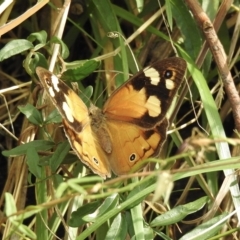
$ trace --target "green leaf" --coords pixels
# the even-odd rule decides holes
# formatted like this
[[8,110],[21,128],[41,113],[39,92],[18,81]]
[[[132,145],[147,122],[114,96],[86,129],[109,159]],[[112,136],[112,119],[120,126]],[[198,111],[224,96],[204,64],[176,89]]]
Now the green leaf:
[[51,157],[49,161],[49,165],[50,165],[52,171],[55,172],[61,163],[62,163],[70,149],[70,145],[68,141],[66,141],[59,144],[58,144],[57,148]]
[[18,106],[19,110],[25,115],[30,122],[36,125],[41,125],[43,124],[43,120],[42,115],[34,106],[30,104],[26,104],[25,106]]
[[62,121],[62,117],[58,110],[56,109],[54,109],[46,118],[44,122],[45,124],[54,123],[61,123]]
[[154,233],[155,232],[160,238],[160,239],[165,240],[172,240],[172,238],[171,238],[168,236],[166,236],[168,235],[162,232],[160,231],[162,230],[155,229]]
[[15,156],[27,154],[26,153],[29,148],[35,148],[37,152],[38,151],[45,151],[51,149],[55,144],[54,142],[43,140],[36,140],[31,142],[23,144],[14,148],[10,150],[3,151],[2,153],[3,155],[8,157],[11,156]]
[[196,227],[196,228],[179,239],[180,240],[190,240],[188,239],[195,240],[199,240],[199,239],[203,240],[208,239],[213,236],[215,236],[216,233],[221,230],[223,226],[226,222],[228,219],[220,223],[218,222],[227,216],[229,214],[225,213],[224,213],[220,215],[216,217],[215,217],[208,221]]
[[105,31],[110,31],[115,30],[115,31],[119,29],[119,24],[116,16],[113,10],[111,2],[108,0],[104,1],[93,0],[92,2],[95,7],[95,9],[94,13],[97,14],[97,21],[99,21],[99,24],[102,25]]
[[86,223],[87,222],[83,219],[86,215],[90,214],[96,210],[100,205],[101,204],[100,201],[95,201],[93,202],[92,202],[85,204],[81,207],[77,209],[79,210],[73,212],[70,218],[69,222],[69,226],[74,227],[78,227]]
[[27,161],[26,162],[28,166],[29,171],[33,174],[36,178],[41,179],[41,175],[42,169],[41,171],[41,166],[38,165],[39,161],[39,156],[35,148],[28,148],[26,153],[26,157]]
[[[150,1],[146,2],[145,1],[144,6],[141,12],[137,15],[137,19],[139,19],[140,20],[145,18],[151,14],[155,11],[156,11],[157,8],[159,8],[159,3],[157,1],[153,1],[149,2]],[[122,8],[121,8],[121,9],[125,10]],[[131,14],[130,11],[129,13]]]
[[[140,184],[135,187],[134,188],[128,195],[127,198],[127,200],[130,199],[135,196],[140,192],[141,192],[149,186],[155,181],[155,179],[151,179],[147,181],[144,181],[144,182]],[[130,209],[134,207],[143,201],[144,198],[145,200],[145,196],[141,197],[143,198],[136,199],[138,200],[129,205],[127,209]]]
[[196,59],[199,53],[201,46],[202,42],[202,38],[201,34],[197,25],[193,19],[191,14],[190,14],[189,10],[186,5],[185,5],[183,0],[169,0],[172,8],[173,19],[174,18],[177,25],[184,37],[184,41],[185,49],[192,58],[192,59]]
[[199,210],[207,203],[208,197],[202,197],[202,198],[184,205],[180,205],[159,216],[157,217],[150,223],[151,227],[161,226],[165,226],[176,223],[182,220],[183,219],[188,215],[193,213]]
[[216,0],[209,2],[209,0],[202,0],[202,8],[203,10],[211,20],[213,22],[214,19],[218,11],[219,4],[222,2],[220,0]]
[[[38,239],[48,239],[49,233],[48,234],[48,229],[46,229],[46,223],[49,219],[48,208],[47,210],[46,205],[39,214],[36,214],[35,219],[35,229],[34,229],[37,235]],[[44,203],[44,204],[49,201],[48,188],[46,181],[38,181],[35,185],[35,196],[36,204],[40,204]],[[48,177],[50,177],[46,175],[46,169],[44,168],[42,168],[42,180]]]
[[173,19],[171,5],[169,0],[166,0],[166,13],[169,26],[172,32],[173,26]]
[[54,174],[52,177],[54,185],[55,189],[56,188],[65,181],[64,180],[63,178],[64,178],[62,175],[58,174]]
[[90,179],[91,182],[95,178],[93,177],[85,177],[83,178],[75,178],[71,179],[66,182],[61,183],[58,187],[55,193],[56,198],[60,197],[59,198],[63,196],[64,192],[70,189],[72,189],[79,194],[83,194],[84,196],[88,194],[88,193],[82,185],[82,184],[86,182]]
[[24,239],[37,239],[37,237],[35,233],[30,229],[31,228],[27,226],[16,221],[11,221],[11,222],[17,229],[18,232],[21,232],[21,235],[25,236]]
[[144,239],[154,239],[154,237],[155,235],[153,230],[150,226],[146,225],[148,226],[144,226]]
[[51,157],[51,155],[46,155],[48,156],[41,156],[39,160],[39,164],[38,162],[39,166],[49,166],[49,162]]
[[48,64],[46,59],[44,55],[38,52],[32,52],[28,54],[26,58],[23,62],[23,65],[27,73],[31,76],[35,74],[35,70],[37,66],[40,66],[46,68],[48,67]]
[[89,86],[85,88],[83,92],[82,90],[79,94],[80,97],[84,103],[88,106],[90,106],[91,100],[90,100],[93,93],[93,87],[91,86]]
[[[5,213],[12,225],[17,229],[14,230],[20,232],[24,235],[30,237],[30,239],[36,239],[36,236],[34,232],[32,232],[30,228],[22,224],[21,223],[22,220],[25,219],[30,216],[29,213],[22,213],[21,215],[13,216],[10,217],[10,215],[14,214],[18,211],[17,210],[14,198],[13,197],[10,193],[6,192],[5,195]],[[37,207],[39,208],[35,208],[35,210],[41,208]],[[20,221],[15,221],[18,220]]]
[[114,219],[109,229],[105,238],[105,240],[120,239],[126,239],[127,233],[127,223],[125,217],[126,216],[121,213],[119,213]]
[[[140,17],[138,17],[126,10],[116,5],[112,4],[112,6],[117,16],[118,16],[129,22],[134,25],[140,27],[144,22],[145,21],[138,18]],[[157,29],[150,25],[149,27],[148,25],[147,31],[148,31],[153,34],[166,40],[169,41],[169,40],[168,36],[164,34]],[[150,6],[152,3],[153,2],[149,2]],[[158,5],[157,1],[156,4]]]
[[101,216],[92,224],[86,229],[80,233],[80,235],[76,237],[76,240],[82,240],[86,239],[89,235],[95,231],[104,223],[109,220],[109,218],[116,216],[119,212],[121,212],[125,209],[131,204],[137,200],[138,198],[142,198],[142,196],[146,196],[148,195],[155,190],[156,186],[156,184],[153,184],[137,194],[128,200],[125,201],[120,204],[116,207],[108,211],[103,215]]
[[[200,70],[197,69],[197,68],[191,60],[192,59],[188,59],[188,69],[198,89],[206,116],[207,118],[208,123],[211,129],[211,134],[216,137],[219,138],[226,138],[225,130],[223,127],[222,121],[219,114],[218,108],[211,92],[207,84],[207,82]],[[228,144],[224,142],[216,142],[215,145],[220,159],[225,159],[229,157],[230,159],[230,152]]]
[[[97,0],[93,0],[91,8],[94,18],[91,18],[91,24],[93,25],[97,25],[103,30],[99,31],[96,31],[96,35],[98,36],[95,37],[101,41],[105,40],[111,42],[111,43],[115,49],[116,48],[120,47],[121,51],[119,55],[117,54],[114,58],[114,70],[118,70],[123,72],[123,74],[117,74],[115,77],[115,81],[117,85],[120,83],[122,84],[129,76],[128,72],[129,68],[127,53],[127,47],[125,46],[124,39],[121,37],[114,38],[110,40],[106,39],[109,32],[117,32],[124,35],[119,24],[119,22],[117,18],[117,13],[114,9],[113,5],[110,0],[101,1]],[[102,36],[104,32],[105,34],[105,38],[104,40]]]
[[88,76],[95,70],[99,67],[100,62],[92,59],[93,60],[76,61],[69,63],[65,63],[66,68],[67,70],[62,74],[62,78],[65,80],[72,81],[78,81],[87,77]]
[[[14,198],[13,197],[10,193],[6,192],[5,193],[5,213],[7,217],[11,215],[16,213],[17,211],[17,210]],[[15,216],[14,218],[16,218]]]
[[20,39],[18,40],[13,40],[7,43],[0,51],[0,62],[11,57],[20,53],[26,52],[25,51],[33,48],[34,47],[32,43],[29,41],[24,39]]
[[16,216],[16,220],[21,221],[30,217],[36,214],[37,213],[41,212],[44,208],[44,206],[41,206],[32,205],[28,206],[24,209],[27,211],[25,211],[20,214]]
[[63,59],[66,59],[69,55],[69,50],[66,44],[59,38],[55,36],[53,36],[49,42],[49,43],[53,43],[60,44],[61,48],[61,52],[60,52]]
[[96,221],[98,217],[102,216],[102,215],[116,207],[119,200],[119,195],[116,193],[115,193],[105,199],[103,203],[96,210],[96,211],[83,217],[83,221],[84,220],[87,222],[94,222]]
[[27,37],[27,41],[28,40],[31,42],[33,42],[37,40],[38,42],[42,44],[46,44],[47,40],[47,35],[46,31],[39,31],[41,32],[36,32],[31,34]]

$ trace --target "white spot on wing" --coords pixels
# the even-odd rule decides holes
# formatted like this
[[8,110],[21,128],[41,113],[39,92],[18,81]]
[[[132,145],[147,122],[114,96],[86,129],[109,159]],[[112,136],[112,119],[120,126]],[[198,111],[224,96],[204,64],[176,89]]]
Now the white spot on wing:
[[149,116],[154,117],[156,117],[160,115],[161,111],[161,101],[155,96],[150,96],[145,104],[145,106],[148,110],[148,112]]
[[65,115],[68,121],[72,123],[74,122],[74,120],[71,109],[70,109],[68,104],[65,102],[63,102],[62,105],[62,107],[65,113]]
[[150,78],[152,86],[153,85],[158,85],[158,84],[160,81],[160,77],[159,73],[156,69],[151,67],[148,67],[143,70],[143,71],[145,75],[145,76]]
[[173,90],[175,87],[175,82],[169,79],[166,79],[166,88],[169,90]]
[[52,95],[50,96],[54,98],[55,96],[55,94],[52,87],[49,87],[49,94]]
[[59,82],[58,78],[54,75],[51,76],[51,77],[53,88],[56,90],[54,91],[60,92],[60,90],[58,86]]

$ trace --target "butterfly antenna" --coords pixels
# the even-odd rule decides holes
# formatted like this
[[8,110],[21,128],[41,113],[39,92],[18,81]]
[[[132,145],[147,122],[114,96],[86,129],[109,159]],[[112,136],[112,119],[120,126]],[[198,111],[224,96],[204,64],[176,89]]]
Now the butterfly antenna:
[[97,97],[94,102],[94,104],[95,106],[98,101],[103,95],[107,88],[107,86],[105,86],[101,91],[101,92]]
[[[177,57],[178,55],[176,49],[173,43],[173,41],[171,37],[171,35],[169,29],[170,28],[171,30],[172,26],[169,25],[163,13],[163,11],[161,12],[164,24],[165,24],[169,39],[170,39],[170,42],[175,54],[176,54]],[[159,7],[162,8],[163,8],[160,2],[160,0],[158,0]]]
[[[101,92],[100,95],[99,94],[94,103],[95,106],[97,102],[100,98],[101,98],[105,91],[106,93],[107,89],[107,86],[105,86]],[[115,72],[116,73],[114,77],[112,78],[115,79],[115,76],[116,78],[117,74],[120,74],[122,72],[111,70],[108,71]]]
[[112,31],[114,32],[109,32],[107,36],[110,38],[116,38],[120,36],[124,41],[128,48],[132,56],[134,62],[136,66],[137,71],[141,71],[140,70],[135,57],[130,46],[129,45],[125,37],[120,33],[116,31]]
[[200,118],[196,115],[198,115],[196,112],[195,107],[193,102],[193,98],[192,94],[188,81],[187,82],[186,78],[184,78],[187,85],[188,90],[189,92],[190,100],[194,114],[195,118],[196,118],[196,122],[200,129],[202,129],[209,137],[209,132],[207,132],[207,130],[202,127],[198,120]]
[[[195,110],[194,105],[192,98],[192,96],[189,84],[188,85],[188,81],[186,81],[186,78],[184,78],[186,83],[189,90],[191,102],[194,114],[196,118],[196,121],[198,125],[205,133],[209,135],[209,134],[200,124],[198,120],[197,114]],[[163,22],[164,21],[166,28],[170,41],[171,44],[174,51],[176,55],[178,55],[175,47],[173,43],[169,29],[169,27],[171,28],[168,23],[162,11]],[[160,8],[162,8],[160,1],[158,0],[158,5],[159,3]]]

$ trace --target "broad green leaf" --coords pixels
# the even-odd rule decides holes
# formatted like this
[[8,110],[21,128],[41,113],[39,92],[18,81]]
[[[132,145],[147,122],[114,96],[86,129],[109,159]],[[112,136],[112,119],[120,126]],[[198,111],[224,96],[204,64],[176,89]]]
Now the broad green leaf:
[[105,238],[105,240],[119,239],[126,239],[127,233],[127,223],[125,217],[126,216],[121,213],[119,213],[114,219],[109,229]]
[[47,35],[46,31],[42,31],[38,32],[32,33],[27,37],[27,41],[28,40],[31,42],[37,41],[42,44],[46,44],[47,40]]
[[92,60],[88,60],[76,61],[69,63],[65,63],[66,68],[67,70],[63,73],[61,78],[65,80],[72,81],[78,81],[87,77],[88,76],[95,70],[99,67],[100,62],[93,59]]
[[36,178],[41,179],[41,166],[39,166],[39,156],[35,148],[28,148],[26,154],[27,163],[29,171],[33,174]]
[[69,50],[67,46],[62,40],[55,36],[54,36],[50,39],[49,43],[53,43],[60,44],[61,48],[61,51],[60,52],[63,59],[66,59],[69,55]]
[[218,11],[219,5],[222,2],[219,0],[211,0],[213,1],[206,0],[202,0],[202,6],[203,10],[211,20],[212,22],[216,16],[216,15]]
[[82,91],[79,93],[80,97],[85,104],[89,107],[91,102],[90,100],[93,93],[93,87],[91,86],[89,86],[85,88],[84,91]]
[[[144,23],[144,20],[138,19],[140,18],[134,15],[128,11],[116,5],[112,4],[112,6],[117,16],[118,16],[124,19],[134,25],[139,27],[140,26]],[[150,25],[146,30],[153,34],[166,40],[169,41],[169,37],[161,32],[157,29]]]
[[22,53],[28,50],[33,48],[34,47],[32,43],[30,41],[23,39],[19,39],[17,40],[13,40],[7,43],[0,51],[0,62],[11,57],[16,55],[20,53]]
[[164,230],[162,233],[161,230],[155,229],[155,233],[161,238],[159,239],[166,240],[171,240],[173,239],[166,235],[168,234],[164,233]]
[[[48,222],[49,218],[49,211],[46,206],[45,206],[40,213],[36,214],[35,221],[35,230],[38,239],[48,239],[49,233],[49,229],[47,228],[46,230],[46,222]],[[49,201],[48,188],[46,181],[38,181],[35,186],[35,194],[36,204],[45,204]],[[45,168],[41,168],[42,172],[41,174],[43,179],[47,178]]]
[[[142,183],[138,185],[128,194],[127,199],[130,199],[135,196],[140,192],[141,192],[153,183],[156,179],[150,179],[149,181],[145,181]],[[136,199],[138,200],[134,202],[128,206],[128,209],[130,209],[134,207],[143,201],[144,198],[145,200],[145,196],[141,197],[143,198]]]
[[117,85],[120,83],[122,84],[129,76],[129,67],[127,53],[127,48],[124,43],[124,39],[120,36],[116,38],[108,39],[107,38],[109,32],[113,32],[118,34],[116,35],[121,35],[122,31],[119,22],[117,18],[117,14],[113,7],[113,5],[110,0],[101,1],[95,0],[93,0],[92,3],[93,7],[91,8],[94,18],[91,18],[91,24],[93,25],[97,24],[102,30],[98,32],[97,30],[96,33],[97,39],[98,39],[102,41],[103,35],[103,31],[107,43],[108,40],[115,49],[119,47],[120,47],[121,51],[119,55],[118,54],[113,58],[114,64],[114,68],[115,70],[123,72],[123,74],[119,74],[115,76],[115,81]]
[[35,72],[36,67],[39,66],[46,68],[48,67],[48,64],[46,59],[44,55],[38,52],[32,52],[28,54],[26,58],[23,62],[23,66],[29,75],[31,76],[36,73]]
[[43,124],[43,120],[42,115],[34,106],[30,104],[26,104],[25,106],[18,106],[19,110],[25,115],[30,122],[36,125],[41,125]]
[[155,183],[140,192],[131,198],[123,202],[116,207],[108,211],[103,215],[101,216],[92,224],[86,229],[82,232],[81,232],[79,236],[77,236],[76,240],[83,240],[87,238],[90,234],[97,230],[100,226],[111,218],[115,216],[120,212],[121,212],[138,199],[148,195],[152,192],[153,192],[156,187]]
[[30,229],[30,227],[20,223],[16,221],[11,221],[11,223],[15,226],[14,229],[16,231],[20,232],[22,236],[26,236],[22,239],[37,239],[37,237],[35,233]]
[[173,18],[172,13],[171,4],[169,0],[166,0],[166,10],[167,18],[169,26],[169,27],[171,30],[172,32],[173,26]]
[[63,161],[70,149],[70,145],[68,141],[66,141],[59,144],[58,145],[56,149],[50,159],[49,164],[51,168],[52,171],[55,172],[59,166]]
[[102,215],[116,207],[118,203],[119,199],[119,195],[116,193],[117,194],[113,194],[105,199],[103,203],[96,209],[96,211],[83,217],[83,221],[84,220],[88,222],[94,222],[96,221],[98,217],[102,216]]
[[99,201],[96,201],[92,202],[85,204],[76,211],[74,211],[71,215],[69,222],[69,226],[74,227],[78,227],[86,223],[87,222],[83,219],[84,217],[85,216],[92,213],[93,212],[99,207],[101,203]]
[[[159,2],[155,1],[150,1],[152,2],[147,1],[149,2],[144,2],[144,5],[142,10],[137,16],[138,19],[140,20],[145,18],[151,14],[159,8]],[[126,9],[120,8],[124,10]],[[129,13],[131,14],[130,11]],[[131,23],[130,19],[129,20]]]
[[54,109],[46,118],[44,122],[45,124],[54,123],[61,123],[62,121],[62,117],[58,110],[56,109]]
[[196,200],[196,201],[188,203],[184,205],[180,205],[159,216],[154,219],[150,224],[152,227],[161,226],[165,226],[176,223],[180,221],[186,217],[186,216],[195,212],[201,209],[207,202],[208,198],[207,197],[203,197],[201,198]]
[[17,212],[16,204],[14,199],[12,195],[10,193],[6,192],[5,193],[5,209],[4,209],[6,216],[9,216]]
[[152,228],[150,226],[146,225],[145,227],[144,225],[144,238],[147,239],[154,239],[154,232]]
[[201,34],[197,25],[193,19],[191,14],[190,14],[189,10],[186,5],[185,5],[183,0],[169,0],[170,3],[172,7],[172,11],[173,17],[174,18],[177,25],[184,37],[184,41],[185,49],[192,58],[192,59],[196,59],[199,53],[201,46],[202,42],[202,38]]
[[186,234],[178,240],[190,240],[188,239],[195,240],[199,240],[199,239],[203,240],[208,239],[211,237],[215,236],[216,233],[220,231],[228,219],[222,222],[218,222],[220,221],[227,216],[227,213],[224,213],[220,215],[216,217],[215,217],[208,221],[203,223],[195,228],[190,232]]
[[41,206],[29,205],[31,206],[27,206],[25,209],[25,211],[21,214],[17,215],[16,220],[21,221],[30,217],[36,214],[37,213],[41,212],[44,208],[45,207]]
[[69,179],[69,180],[60,184],[57,189],[55,193],[56,198],[58,198],[62,197],[65,191],[71,189],[75,190],[76,192],[85,196],[89,194],[88,193],[85,189],[85,184],[93,183],[96,184],[100,182],[102,182],[102,178],[101,178],[98,176],[85,176],[85,177]]
[[45,151],[51,149],[55,144],[54,142],[43,140],[36,140],[31,142],[23,144],[14,148],[10,150],[6,150],[2,152],[3,155],[8,157],[11,156],[15,156],[27,154],[26,153],[29,148],[35,148],[37,152],[38,151]]

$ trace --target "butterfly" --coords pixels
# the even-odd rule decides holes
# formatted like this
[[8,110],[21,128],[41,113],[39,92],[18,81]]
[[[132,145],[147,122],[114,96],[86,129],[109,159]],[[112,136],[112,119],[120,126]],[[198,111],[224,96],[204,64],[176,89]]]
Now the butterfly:
[[134,166],[139,162],[150,157],[154,157],[158,156],[162,146],[165,141],[168,127],[168,122],[166,114],[178,89],[182,82],[186,69],[186,62],[182,59],[177,57],[173,57],[156,62],[140,71],[112,93],[104,105],[102,110],[92,104],[89,109],[77,94],[53,73],[41,67],[36,67],[36,72],[43,86],[53,103],[61,114],[65,133],[70,143],[72,148],[83,163],[87,165],[93,172],[104,178],[111,177],[111,171],[118,175],[123,175],[129,173]]

